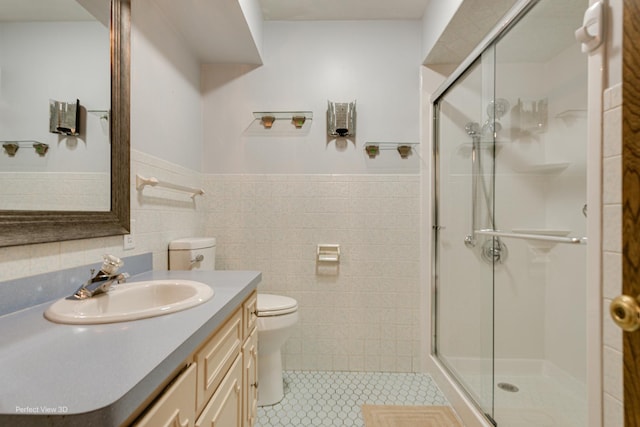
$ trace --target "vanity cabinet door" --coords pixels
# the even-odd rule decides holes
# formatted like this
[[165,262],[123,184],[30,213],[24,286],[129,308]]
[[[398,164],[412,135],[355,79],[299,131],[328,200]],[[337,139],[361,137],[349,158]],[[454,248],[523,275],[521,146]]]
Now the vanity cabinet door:
[[202,412],[195,425],[197,427],[242,427],[242,396],[241,392],[242,384],[242,356],[238,355],[224,379]]
[[257,414],[258,372],[258,348],[257,329],[254,329],[243,346],[243,411],[243,427],[253,427],[255,423]]
[[195,420],[195,395],[194,391],[196,386],[196,364],[191,364],[168,388],[162,395],[159,400],[152,405],[148,411],[139,421],[133,424],[137,427],[176,426],[187,427],[193,427]]
[[245,301],[243,305],[243,323],[244,327],[243,334],[243,338],[247,339],[256,326],[258,316],[257,315],[257,292],[254,291]]
[[197,391],[197,410],[199,412],[214,393],[237,356],[240,354],[242,343],[242,312],[239,308],[224,325],[205,343],[201,349],[197,351],[194,359],[198,366]]

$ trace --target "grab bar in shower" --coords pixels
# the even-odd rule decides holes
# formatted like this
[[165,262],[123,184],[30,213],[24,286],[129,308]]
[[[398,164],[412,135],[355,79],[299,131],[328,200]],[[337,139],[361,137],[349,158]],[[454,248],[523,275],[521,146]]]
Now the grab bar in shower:
[[475,231],[475,234],[495,237],[512,238],[530,240],[546,241],[548,242],[572,244],[587,244],[587,237],[567,237],[551,235],[504,232],[499,230],[482,229]]

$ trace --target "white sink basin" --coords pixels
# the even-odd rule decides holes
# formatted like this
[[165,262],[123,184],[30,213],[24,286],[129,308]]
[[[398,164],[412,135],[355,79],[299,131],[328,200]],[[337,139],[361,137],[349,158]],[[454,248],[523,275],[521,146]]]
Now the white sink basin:
[[187,280],[173,280],[169,279],[126,283],[114,286],[109,292],[86,299],[80,300],[70,298],[61,299],[52,304],[44,313],[45,317],[53,322],[69,324],[95,324],[119,322],[159,316],[179,311],[196,306],[205,302],[213,296],[214,292],[211,287],[203,283]]

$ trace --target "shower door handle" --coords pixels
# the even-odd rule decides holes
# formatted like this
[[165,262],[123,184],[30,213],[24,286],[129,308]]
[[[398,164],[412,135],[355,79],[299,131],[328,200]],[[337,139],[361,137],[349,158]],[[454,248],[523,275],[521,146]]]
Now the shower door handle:
[[614,299],[610,305],[610,313],[613,320],[622,330],[629,332],[633,332],[640,328],[640,304],[638,298],[634,298],[627,295],[620,295]]

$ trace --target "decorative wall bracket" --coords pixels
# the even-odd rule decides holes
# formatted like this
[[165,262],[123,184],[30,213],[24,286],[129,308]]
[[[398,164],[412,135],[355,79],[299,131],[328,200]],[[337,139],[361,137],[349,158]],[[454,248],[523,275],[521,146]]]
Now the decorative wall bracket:
[[413,150],[413,146],[419,143],[387,143],[367,142],[364,148],[369,158],[373,159],[379,154],[381,150],[391,150],[396,149],[402,159],[406,159],[411,155]]

